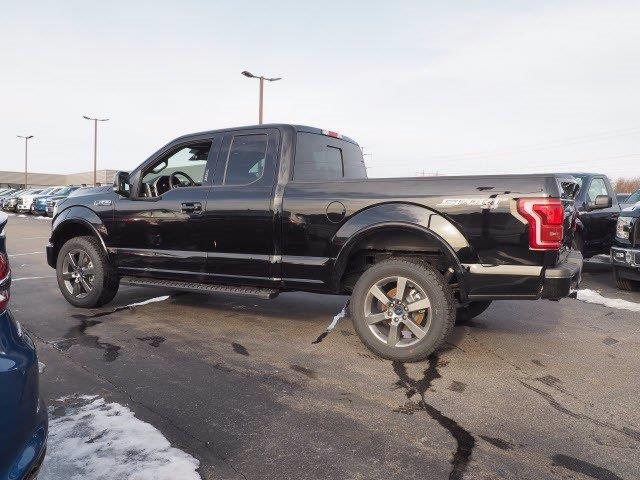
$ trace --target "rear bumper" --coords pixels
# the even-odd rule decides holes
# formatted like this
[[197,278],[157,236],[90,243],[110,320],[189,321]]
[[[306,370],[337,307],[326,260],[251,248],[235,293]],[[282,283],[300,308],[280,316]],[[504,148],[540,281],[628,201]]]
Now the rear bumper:
[[581,275],[583,263],[583,258],[581,253],[577,251],[571,251],[566,260],[555,267],[546,269],[544,275],[543,286],[541,294],[541,298],[553,300],[558,300],[565,297],[575,297],[581,280]]

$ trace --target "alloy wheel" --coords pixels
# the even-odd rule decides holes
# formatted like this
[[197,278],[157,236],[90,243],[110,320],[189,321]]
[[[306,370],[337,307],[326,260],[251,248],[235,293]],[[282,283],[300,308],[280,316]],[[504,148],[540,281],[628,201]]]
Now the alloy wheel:
[[364,314],[368,327],[378,340],[390,347],[409,347],[417,343],[426,336],[431,324],[432,310],[430,301],[424,290],[415,282],[408,278],[400,276],[385,277],[373,284],[368,291],[365,299]]
[[66,289],[72,295],[77,298],[83,298],[90,294],[93,289],[95,278],[95,271],[94,266],[88,253],[81,249],[73,249],[67,253],[63,261],[62,268],[62,275]]

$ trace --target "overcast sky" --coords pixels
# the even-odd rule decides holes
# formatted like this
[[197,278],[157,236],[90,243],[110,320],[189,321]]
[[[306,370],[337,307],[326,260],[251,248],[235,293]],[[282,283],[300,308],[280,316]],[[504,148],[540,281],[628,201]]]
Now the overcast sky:
[[282,76],[284,80],[265,86],[265,122],[300,123],[338,131],[357,140],[364,147],[370,176],[412,176],[419,172],[447,174],[512,173],[551,171],[602,171],[612,176],[640,176],[640,2],[406,1],[363,2],[193,1],[85,1],[3,2],[0,18],[0,170],[22,170],[23,146],[15,134],[35,134],[30,144],[30,170],[41,172],[75,172],[92,170],[92,126],[82,114],[110,117],[99,129],[99,168],[132,169],[170,139],[185,133],[257,123],[258,82],[241,76],[242,69],[271,76]]

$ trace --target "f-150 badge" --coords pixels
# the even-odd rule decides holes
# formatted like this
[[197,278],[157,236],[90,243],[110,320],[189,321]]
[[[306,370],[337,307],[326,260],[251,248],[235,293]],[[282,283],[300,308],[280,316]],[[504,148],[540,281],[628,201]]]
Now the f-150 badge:
[[483,209],[495,210],[499,205],[501,199],[497,198],[445,198],[438,204],[435,206],[442,207],[450,207],[463,205],[468,206],[475,206],[480,207]]

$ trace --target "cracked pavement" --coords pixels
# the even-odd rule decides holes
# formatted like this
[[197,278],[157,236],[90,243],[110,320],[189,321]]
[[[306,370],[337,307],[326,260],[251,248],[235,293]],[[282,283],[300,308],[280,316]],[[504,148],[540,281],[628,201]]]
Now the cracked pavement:
[[[8,254],[42,253],[11,258],[14,281],[11,302],[12,312],[36,340],[41,361],[48,365],[40,380],[43,394],[50,402],[66,394],[97,395],[129,406],[139,418],[156,426],[173,444],[201,461],[200,475],[206,479],[336,478],[373,479],[451,478],[455,479],[638,478],[640,440],[639,383],[640,314],[567,299],[560,302],[496,302],[476,320],[456,328],[448,349],[419,364],[398,364],[377,358],[362,346],[347,317],[317,342],[346,298],[292,292],[269,301],[220,295],[212,296],[123,287],[112,304],[97,310],[78,310],[66,303],[45,260],[44,249],[50,226],[46,221],[11,217],[7,229]],[[601,290],[602,295],[640,302],[640,293],[620,293],[612,287],[607,264],[587,264],[583,287]],[[169,294],[166,301],[117,310],[127,304]]]

